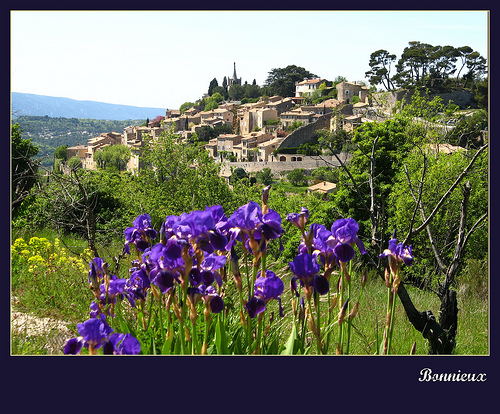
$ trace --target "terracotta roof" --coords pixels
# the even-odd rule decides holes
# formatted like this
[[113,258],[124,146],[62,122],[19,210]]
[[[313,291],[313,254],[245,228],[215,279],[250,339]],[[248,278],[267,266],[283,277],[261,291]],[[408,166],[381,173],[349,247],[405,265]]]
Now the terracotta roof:
[[336,184],[334,183],[329,182],[325,181],[323,181],[319,183],[308,187],[308,191],[314,191],[326,193],[336,188]]
[[299,85],[312,84],[318,83],[325,80],[321,78],[316,78],[314,79],[306,79],[300,82],[297,82],[296,85]]

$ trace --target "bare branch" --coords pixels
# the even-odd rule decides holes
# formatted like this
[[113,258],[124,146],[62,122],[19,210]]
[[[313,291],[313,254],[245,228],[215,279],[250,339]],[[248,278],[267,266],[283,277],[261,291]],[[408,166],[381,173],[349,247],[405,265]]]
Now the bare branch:
[[416,229],[411,232],[410,237],[418,233],[425,228],[428,224],[433,218],[439,210],[446,199],[450,196],[453,191],[459,184],[469,171],[472,167],[479,156],[488,146],[488,144],[486,144],[480,148],[473,157],[468,165],[457,178],[455,181],[445,194],[444,194],[436,205],[434,209],[423,223]]

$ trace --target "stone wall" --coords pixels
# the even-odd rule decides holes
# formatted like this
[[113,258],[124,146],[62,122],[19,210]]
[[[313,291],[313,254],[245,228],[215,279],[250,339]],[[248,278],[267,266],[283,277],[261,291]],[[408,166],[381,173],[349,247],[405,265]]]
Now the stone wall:
[[330,129],[330,120],[333,113],[328,113],[318,117],[316,122],[306,125],[300,127],[295,130],[286,137],[281,143],[278,148],[282,148],[297,147],[305,143],[312,142],[314,134],[317,130],[322,129]]
[[[410,101],[415,90],[399,90],[397,91],[391,91],[376,93],[373,97],[373,106],[381,106],[389,109],[394,107],[397,101],[405,100],[406,101]],[[469,107],[474,108],[477,106],[472,92],[464,90],[455,90],[455,91],[444,93],[429,93],[429,99],[432,100],[435,96],[439,96],[442,98],[445,105],[451,100],[462,109],[465,109]]]
[[[270,168],[274,175],[278,177],[280,173],[293,170],[298,168],[303,169],[307,172],[311,172],[319,167],[325,166],[336,167],[340,166],[340,164],[334,156],[322,156],[321,158],[316,156],[302,156],[303,161],[287,161],[281,162],[277,161],[273,162],[225,162],[222,167],[220,175],[229,176],[232,168],[243,168],[247,174],[259,172],[264,168]],[[344,163],[350,158],[350,154],[342,153],[338,156]]]

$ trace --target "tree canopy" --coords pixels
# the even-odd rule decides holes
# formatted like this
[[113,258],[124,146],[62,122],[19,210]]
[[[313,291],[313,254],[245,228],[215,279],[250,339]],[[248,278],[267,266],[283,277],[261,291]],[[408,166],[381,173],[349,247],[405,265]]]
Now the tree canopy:
[[[371,69],[365,73],[369,80],[370,84],[374,86],[381,85],[387,90],[392,90],[398,87],[405,88],[418,86],[437,87],[448,83],[457,86],[467,87],[474,81],[479,81],[486,72],[486,59],[470,47],[466,46],[456,48],[449,45],[443,46],[439,45],[435,46],[417,41],[411,41],[403,51],[399,59],[393,54],[384,49],[377,50],[370,55],[369,65]],[[467,72],[460,77],[466,67]],[[391,74],[393,67],[397,72]]]
[[295,96],[295,83],[304,80],[305,78],[310,79],[316,78],[318,76],[301,67],[294,65],[290,65],[284,68],[276,68],[271,70],[268,74],[268,76],[265,82],[265,87],[269,96],[278,95],[285,97],[291,97]]

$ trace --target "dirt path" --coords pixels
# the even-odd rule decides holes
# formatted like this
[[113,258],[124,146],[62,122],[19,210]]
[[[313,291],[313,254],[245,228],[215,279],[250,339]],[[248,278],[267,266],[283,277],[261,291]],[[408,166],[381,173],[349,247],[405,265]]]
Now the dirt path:
[[45,346],[48,354],[63,354],[63,348],[67,340],[75,336],[75,333],[69,330],[66,322],[50,318],[43,318],[13,310],[13,305],[17,299],[14,296],[11,300],[11,334],[23,337],[36,337],[45,342]]

